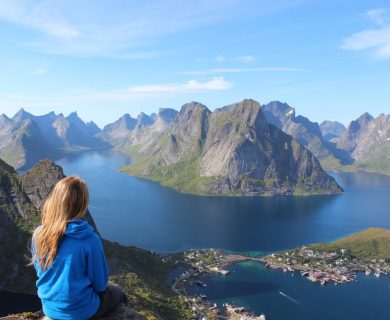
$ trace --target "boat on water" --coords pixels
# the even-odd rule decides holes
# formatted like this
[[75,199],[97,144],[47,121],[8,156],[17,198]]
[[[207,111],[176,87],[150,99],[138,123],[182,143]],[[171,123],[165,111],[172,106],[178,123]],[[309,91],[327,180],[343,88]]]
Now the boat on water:
[[196,284],[201,287],[206,287],[207,285],[207,284],[201,281],[196,281]]
[[301,274],[303,277],[308,277],[310,274],[310,272],[308,271],[302,271]]

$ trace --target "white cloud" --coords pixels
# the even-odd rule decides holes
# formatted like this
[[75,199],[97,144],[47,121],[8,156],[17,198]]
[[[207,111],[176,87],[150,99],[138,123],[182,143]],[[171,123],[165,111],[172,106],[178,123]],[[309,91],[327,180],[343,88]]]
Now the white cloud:
[[388,19],[387,10],[383,9],[375,9],[367,12],[364,16],[370,19],[374,23],[375,27],[364,30],[351,35],[343,40],[340,46],[343,50],[357,51],[370,49],[375,56],[383,58],[390,58],[390,24],[388,23]]
[[119,100],[121,101],[138,97],[143,97],[159,95],[188,93],[194,91],[214,91],[227,90],[231,88],[233,85],[222,77],[215,77],[208,81],[202,82],[195,80],[190,80],[184,83],[150,85],[134,86],[127,88],[102,92],[95,92],[80,96],[83,98],[90,99]]
[[228,73],[249,73],[256,72],[260,73],[269,72],[293,72],[304,71],[304,70],[299,68],[285,67],[256,67],[252,68],[213,68],[205,70],[196,70],[177,72],[181,74],[196,75],[219,74]]
[[63,94],[57,94],[52,93],[42,96],[16,95],[5,95],[0,94],[0,108],[18,107],[23,106],[38,108],[72,106],[83,105],[92,103],[113,102],[125,102],[134,101],[147,98],[163,96],[171,96],[180,95],[192,92],[223,91],[232,88],[232,84],[221,77],[215,77],[210,80],[202,82],[195,80],[191,80],[181,83],[167,84],[145,85],[133,86],[126,88],[111,90],[83,92]]

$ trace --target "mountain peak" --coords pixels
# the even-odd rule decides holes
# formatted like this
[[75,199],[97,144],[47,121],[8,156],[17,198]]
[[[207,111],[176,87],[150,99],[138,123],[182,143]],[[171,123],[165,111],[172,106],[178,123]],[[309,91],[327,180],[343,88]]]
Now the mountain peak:
[[136,129],[139,129],[145,126],[148,126],[153,124],[154,120],[149,116],[143,112],[141,112],[137,117]]
[[362,123],[370,122],[370,121],[374,120],[374,118],[370,113],[366,112],[362,114],[357,120],[357,122]]
[[28,118],[30,119],[35,116],[33,116],[33,115],[27,112],[26,112],[24,108],[21,108],[13,117],[13,121],[14,119],[17,123],[18,122],[22,121]]
[[182,106],[180,112],[181,114],[182,110],[184,112],[190,111],[188,110],[203,109],[209,109],[206,106],[201,103],[194,101],[187,103]]
[[69,119],[75,118],[79,118],[77,111],[74,111],[70,113],[67,117]]

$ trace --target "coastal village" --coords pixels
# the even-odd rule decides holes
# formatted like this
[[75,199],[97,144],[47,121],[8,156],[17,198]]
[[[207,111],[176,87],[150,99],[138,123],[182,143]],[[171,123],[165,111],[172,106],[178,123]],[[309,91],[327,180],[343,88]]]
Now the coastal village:
[[218,273],[223,276],[229,276],[228,266],[233,263],[250,261],[264,264],[269,269],[287,272],[300,272],[303,277],[312,282],[323,285],[332,284],[336,285],[351,282],[355,280],[358,272],[362,272],[367,276],[381,277],[390,273],[390,258],[385,258],[381,251],[372,256],[359,255],[359,251],[354,247],[345,247],[333,244],[319,244],[300,247],[292,250],[275,253],[262,257],[252,257],[247,255],[226,253],[221,250],[210,249],[206,250],[191,250],[175,256],[174,264],[182,271],[172,280],[172,289],[177,293],[183,295],[193,311],[194,319],[213,319],[266,320],[266,315],[255,315],[245,308],[225,303],[221,306],[208,301],[208,297],[199,290],[195,290],[196,294],[190,294],[188,289],[194,286],[202,288],[208,285],[201,280],[211,274]]
[[385,259],[360,259],[352,255],[349,250],[342,248],[334,248],[330,250],[328,247],[314,246],[309,247],[305,246],[294,250],[274,254],[261,258],[269,269],[279,269],[287,272],[300,271],[302,276],[313,282],[317,282],[323,285],[330,283],[339,284],[353,281],[356,277],[356,272],[364,272],[367,276],[372,275],[379,277],[382,275],[387,275],[390,270],[389,260]]
[[265,315],[256,316],[244,307],[236,306],[227,303],[223,304],[222,308],[216,304],[208,301],[206,294],[201,293],[197,295],[192,295],[188,293],[187,288],[195,285],[201,287],[208,286],[201,279],[213,273],[217,273],[223,276],[229,276],[229,271],[225,269],[231,262],[243,261],[249,258],[245,256],[233,255],[226,255],[220,250],[211,249],[205,250],[194,250],[183,253],[175,262],[178,267],[185,270],[173,279],[172,284],[173,291],[184,296],[192,311],[194,319],[204,320],[209,319],[249,320],[266,320]]

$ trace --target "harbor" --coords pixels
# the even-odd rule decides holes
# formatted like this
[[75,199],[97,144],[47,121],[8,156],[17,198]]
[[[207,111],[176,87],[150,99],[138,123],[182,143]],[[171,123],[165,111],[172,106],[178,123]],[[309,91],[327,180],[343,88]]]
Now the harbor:
[[218,274],[224,277],[229,276],[230,272],[227,268],[233,263],[255,259],[260,262],[257,258],[251,258],[246,256],[233,254],[227,254],[220,250],[213,249],[201,250],[197,250],[193,249],[183,253],[181,257],[175,257],[175,264],[183,270],[173,279],[171,287],[173,291],[177,294],[185,296],[185,300],[188,304],[193,312],[194,319],[208,319],[211,315],[215,318],[237,320],[266,320],[265,314],[258,316],[243,307],[230,305],[226,303],[221,306],[210,302],[206,294],[202,293],[194,295],[189,294],[187,288],[191,286],[195,286],[201,289],[208,286],[202,279],[213,274]]

